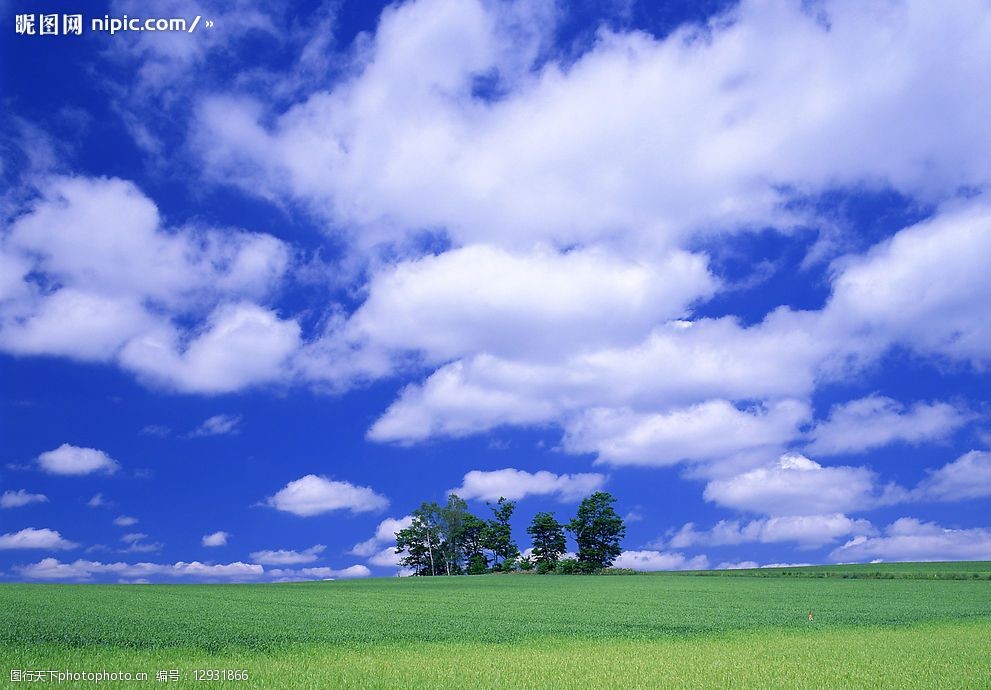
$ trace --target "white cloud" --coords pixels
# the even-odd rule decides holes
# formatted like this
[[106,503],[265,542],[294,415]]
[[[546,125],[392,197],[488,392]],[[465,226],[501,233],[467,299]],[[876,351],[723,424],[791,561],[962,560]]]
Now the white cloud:
[[321,476],[311,474],[291,482],[265,501],[268,506],[300,516],[311,516],[335,510],[348,509],[353,513],[383,510],[389,505],[389,500],[367,487],[356,486],[347,482],[333,481]]
[[991,361],[991,329],[986,318],[985,307],[991,297],[991,278],[985,269],[991,259],[991,202],[984,196],[965,202],[947,205],[930,219],[903,230],[877,245],[863,257],[849,257],[839,265],[840,271],[834,281],[833,292],[823,318],[857,338],[869,343],[898,342],[920,354],[943,356],[979,364]]
[[23,577],[31,579],[60,580],[60,579],[89,580],[95,575],[113,574],[126,578],[146,578],[154,576],[187,577],[205,580],[219,579],[240,581],[253,579],[264,575],[264,570],[261,565],[236,562],[225,564],[207,564],[196,561],[188,562],[179,561],[173,564],[161,564],[145,562],[130,564],[121,562],[105,563],[80,559],[70,563],[63,563],[54,558],[46,558],[36,563],[15,568]]
[[[289,266],[289,249],[274,237],[230,230],[205,229],[196,226],[164,227],[156,206],[131,183],[116,178],[53,177],[40,179],[40,194],[3,234],[4,265],[12,262],[18,284],[1,288],[12,297],[0,303],[0,349],[19,354],[53,355],[93,361],[118,362],[149,380],[190,391],[221,392],[266,382],[281,375],[285,359],[298,345],[298,323],[279,320],[273,312],[253,303],[267,296]],[[254,346],[260,359],[254,362],[244,351]]]
[[991,452],[974,450],[967,453],[929,474],[912,493],[912,497],[918,500],[953,501],[991,497]]
[[33,503],[47,502],[48,498],[42,494],[36,494],[30,493],[23,489],[15,491],[7,490],[0,497],[0,509],[21,507]]
[[126,533],[120,539],[128,546],[120,551],[123,553],[148,553],[160,551],[165,545],[159,542],[151,542],[147,541],[148,535],[144,533]]
[[477,499],[491,501],[504,497],[509,500],[517,500],[533,495],[555,496],[559,500],[565,502],[579,500],[602,488],[607,479],[605,475],[593,473],[563,474],[559,475],[546,471],[539,471],[535,473],[509,468],[491,471],[473,470],[465,474],[461,486],[449,491],[465,499]]
[[705,486],[704,495],[706,500],[730,508],[780,516],[794,516],[839,513],[865,509],[904,498],[904,493],[893,487],[878,488],[876,474],[867,468],[846,466],[826,467],[799,454],[789,453],[784,455],[773,465],[762,467],[729,477],[713,479]]
[[372,556],[385,544],[395,544],[397,532],[408,527],[412,524],[412,516],[408,515],[401,518],[387,518],[379,523],[375,533],[371,538],[355,545],[351,550],[350,554],[365,557]]
[[124,527],[131,526],[138,523],[138,519],[131,516],[121,515],[113,520],[113,524],[119,526]]
[[649,550],[641,551],[624,551],[613,562],[613,567],[627,568],[644,571],[685,570],[699,570],[708,568],[708,558],[703,555],[687,558],[680,552],[662,552]]
[[[680,408],[702,405],[707,401],[797,398],[812,393],[819,365],[836,349],[836,334],[822,331],[814,313],[774,312],[756,326],[745,328],[732,318],[662,323],[639,345],[576,353],[549,361],[525,358],[509,359],[480,354],[442,366],[422,383],[408,386],[369,431],[371,440],[413,442],[436,436],[461,436],[505,425],[539,425],[557,422],[580,429],[584,412],[600,408],[598,416],[639,420],[638,414],[670,414]],[[754,424],[755,428],[782,429],[789,414],[799,416],[801,403],[767,403],[778,412]],[[715,423],[720,402],[700,408]],[[721,416],[739,427],[732,412]],[[600,442],[605,445],[609,440],[604,434]]]
[[108,505],[108,504],[104,498],[102,493],[98,493],[91,497],[87,503],[87,506],[93,508],[100,507]]
[[191,437],[213,436],[235,434],[239,433],[240,429],[240,424],[242,419],[240,415],[218,414],[208,418],[194,430],[190,434]]
[[322,552],[326,549],[326,545],[318,544],[302,551],[288,550],[263,550],[250,553],[250,557],[253,562],[265,565],[289,565],[313,562],[317,560]]
[[111,474],[119,470],[119,464],[105,452],[97,449],[74,446],[64,442],[60,447],[53,450],[44,452],[39,455],[37,461],[40,468],[47,473],[62,475],[84,475],[94,473],[102,473]]
[[226,546],[229,538],[231,536],[228,532],[222,531],[219,531],[202,536],[201,545],[205,547],[219,547]]
[[759,567],[759,564],[755,561],[740,561],[738,562],[723,562],[717,565],[715,569],[719,570],[754,569]]
[[716,460],[741,452],[768,447],[780,447],[797,434],[797,428],[810,418],[809,406],[801,401],[785,400],[765,406],[757,406],[741,410],[726,400],[712,400],[687,408],[678,409],[667,413],[637,413],[627,409],[592,408],[567,425],[564,447],[571,452],[596,452],[600,461],[617,465],[664,466],[687,460]]
[[372,573],[366,566],[358,564],[342,569],[335,569],[328,567],[311,567],[299,569],[273,569],[268,571],[268,575],[283,581],[318,580],[356,578],[369,577]]
[[573,351],[579,341],[583,350],[639,342],[658,322],[686,315],[690,303],[715,292],[716,282],[707,270],[705,257],[676,250],[654,263],[626,260],[600,250],[586,249],[563,253],[541,246],[528,253],[512,253],[489,245],[476,245],[400,263],[379,272],[372,278],[367,299],[334,337],[395,352],[418,351],[433,364],[480,351],[503,356],[546,356]]
[[[364,243],[401,236],[408,228],[444,228],[459,246],[500,237],[505,244],[550,240],[566,246],[611,241],[649,249],[697,231],[788,225],[793,218],[781,208],[786,184],[802,190],[883,184],[927,199],[991,180],[982,123],[991,118],[991,98],[975,89],[991,59],[986,4],[964,1],[949,11],[922,1],[872,6],[836,3],[808,8],[801,3],[744,2],[705,28],[684,27],[659,40],[641,32],[602,32],[590,49],[570,63],[550,61],[528,72],[555,27],[549,13],[535,13],[533,3],[448,2],[421,0],[387,10],[353,75],[329,92],[319,91],[282,114],[268,112],[257,102],[215,97],[202,104],[194,146],[202,153],[211,177],[262,195],[293,197],[360,231]],[[496,74],[506,94],[494,103],[472,97],[475,77]]]
[[853,520],[841,513],[821,515],[791,515],[758,519],[747,522],[721,520],[709,530],[697,531],[693,523],[686,523],[666,542],[670,548],[686,548],[696,546],[712,546],[735,545],[745,543],[769,543],[794,542],[804,548],[812,548],[827,544],[849,535],[874,535],[876,531],[868,520]]
[[78,544],[64,539],[59,532],[46,528],[39,529],[33,528],[26,528],[17,532],[0,535],[0,550],[11,549],[30,549],[63,550],[76,548]]
[[906,517],[895,521],[887,527],[883,536],[870,537],[860,536],[833,550],[829,557],[833,560],[842,562],[876,560],[912,561],[967,560],[991,560],[991,531],[985,528],[959,529],[945,528],[931,522],[922,522],[916,519]]
[[770,563],[761,565],[754,561],[749,561],[731,562],[723,562],[716,566],[716,570],[754,569],[759,568],[780,568],[803,567],[813,565],[809,563]]
[[[787,399],[806,400],[819,381],[852,376],[895,344],[965,359],[988,344],[981,307],[991,295],[986,275],[988,206],[979,196],[957,207],[943,203],[933,220],[905,230],[864,257],[848,258],[833,265],[832,294],[820,311],[776,310],[749,327],[731,317],[674,322],[718,287],[708,282],[703,257],[683,254],[693,238],[758,227],[817,222],[784,211],[790,188],[805,196],[840,187],[892,188],[937,203],[991,178],[989,157],[972,151],[983,121],[949,105],[974,83],[963,79],[953,91],[918,52],[926,44],[945,57],[966,45],[988,63],[983,6],[969,5],[937,17],[921,2],[870,10],[835,5],[824,9],[830,27],[794,4],[744,3],[699,40],[689,27],[659,41],[642,34],[606,34],[568,67],[549,62],[531,75],[524,67],[504,18],[521,7],[423,1],[389,12],[353,79],[273,117],[259,105],[220,99],[205,103],[199,120],[212,173],[266,194],[295,196],[334,216],[338,224],[360,229],[358,241],[396,240],[410,228],[443,228],[453,247],[436,257],[401,259],[396,267],[373,269],[366,304],[331,328],[298,362],[309,377],[385,376],[394,373],[391,350],[412,350],[437,369],[422,382],[409,385],[369,431],[371,440],[409,442],[482,432],[503,425],[561,425],[580,450],[617,449],[640,462],[674,462],[631,441],[706,403],[770,409]],[[406,40],[409,35],[464,38],[466,24],[476,43],[410,74],[393,50],[415,50],[426,60],[435,43]],[[679,261],[692,279],[662,307],[646,278]],[[471,99],[472,78],[496,66],[507,93],[494,104]],[[703,454],[741,452],[704,447],[740,432],[732,413],[697,445]],[[585,302],[581,277],[625,275]],[[517,278],[503,282],[475,278],[496,266]],[[887,112],[910,112],[894,134]],[[615,437],[588,424],[590,419],[616,425]],[[534,22],[535,39],[554,30],[550,23]],[[562,317],[535,328],[546,309]],[[773,429],[783,441],[796,431],[783,424]],[[953,141],[934,135],[956,122]],[[941,335],[916,338],[932,322]],[[910,131],[911,148],[878,143],[903,141]],[[975,94],[984,110],[991,111],[991,99]],[[515,285],[534,297],[521,303]],[[565,295],[571,307],[551,310]],[[879,31],[887,41],[863,40]]]
[[853,452],[861,452],[899,441],[913,443],[943,439],[971,419],[972,415],[943,402],[927,403],[916,403],[908,410],[900,403],[890,398],[876,395],[871,396],[832,407],[828,420],[818,423],[810,433],[812,441],[806,448],[806,452],[824,455]]
[[220,305],[208,316],[202,329],[184,346],[180,345],[182,334],[170,326],[147,332],[130,340],[120,352],[120,361],[124,367],[153,382],[190,392],[209,393],[224,393],[255,385],[282,380],[289,375],[289,357],[300,347],[300,325],[293,320],[283,321],[275,312],[247,302]]
[[398,567],[404,557],[405,552],[397,552],[395,546],[383,548],[372,555],[368,560],[369,565],[383,567]]

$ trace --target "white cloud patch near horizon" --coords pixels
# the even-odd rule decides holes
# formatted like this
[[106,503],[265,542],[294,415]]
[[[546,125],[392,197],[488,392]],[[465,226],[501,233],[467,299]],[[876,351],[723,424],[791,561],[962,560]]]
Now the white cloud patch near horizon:
[[776,516],[797,516],[815,514],[844,513],[871,508],[904,500],[905,491],[896,487],[880,486],[877,475],[866,467],[824,466],[800,454],[787,452],[775,464],[756,468],[738,475],[713,479],[707,483],[703,495],[706,500],[724,507]]
[[721,546],[751,543],[771,543],[794,542],[799,548],[810,549],[834,542],[849,535],[873,535],[877,533],[869,521],[862,519],[852,519],[840,513],[823,515],[790,515],[757,519],[746,522],[735,520],[721,520],[708,530],[697,530],[695,523],[686,523],[668,539],[662,540],[666,546],[677,549],[698,546]]
[[87,581],[98,575],[112,574],[125,578],[146,578],[154,576],[179,577],[189,577],[207,580],[224,580],[243,581],[256,579],[266,573],[261,565],[236,562],[225,564],[209,564],[196,561],[188,562],[180,561],[173,564],[161,564],[146,562],[131,564],[122,562],[106,563],[81,559],[66,564],[54,558],[46,558],[36,563],[24,566],[15,566],[15,571],[25,578],[48,580],[74,580]]
[[302,551],[288,550],[262,550],[253,552],[249,555],[252,561],[264,565],[290,565],[306,563],[311,563],[317,560],[326,549],[326,545],[318,544]]
[[361,578],[371,576],[371,571],[364,565],[357,564],[341,569],[336,569],[328,567],[311,567],[299,569],[274,569],[267,571],[268,576],[280,581],[332,580],[337,579]]
[[700,570],[708,568],[708,558],[704,555],[695,556],[690,558],[679,552],[663,552],[651,550],[641,550],[639,551],[624,551],[613,561],[612,566],[619,568],[627,568],[644,571],[687,570]]
[[465,474],[460,486],[449,491],[466,500],[475,499],[489,501],[494,501],[504,496],[507,500],[520,500],[530,496],[552,496],[563,502],[577,501],[601,489],[607,480],[606,475],[595,473],[563,474],[559,475],[546,471],[529,472],[512,468],[490,471],[472,470]]
[[370,557],[381,551],[383,546],[390,544],[395,545],[397,532],[408,527],[412,524],[412,516],[407,515],[401,518],[387,518],[379,523],[375,533],[372,537],[353,546],[349,554],[365,557]]
[[903,517],[888,525],[883,534],[878,536],[858,536],[832,551],[829,556],[832,561],[844,562],[876,560],[889,561],[924,561],[991,560],[991,530],[984,528],[960,529],[943,527],[933,522],[924,522],[914,518]]

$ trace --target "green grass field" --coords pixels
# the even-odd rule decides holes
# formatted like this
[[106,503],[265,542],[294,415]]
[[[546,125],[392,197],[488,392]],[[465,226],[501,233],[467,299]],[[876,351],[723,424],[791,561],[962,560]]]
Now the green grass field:
[[[181,668],[184,687],[299,688],[370,687],[396,688],[785,687],[818,688],[885,687],[991,688],[991,582],[981,576],[991,569],[988,563],[829,567],[830,575],[731,572],[722,575],[658,574],[625,577],[505,576],[373,580],[261,585],[0,585],[0,684],[25,688],[29,683],[10,683],[9,669],[149,672],[152,679],[142,683],[69,683],[70,687],[156,687],[155,671]],[[197,669],[247,669],[248,681],[194,681]],[[886,569],[899,573],[896,580],[875,577]]]

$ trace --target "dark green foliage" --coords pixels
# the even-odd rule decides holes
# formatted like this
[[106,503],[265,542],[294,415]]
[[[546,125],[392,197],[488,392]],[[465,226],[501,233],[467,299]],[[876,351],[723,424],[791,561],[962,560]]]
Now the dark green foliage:
[[472,575],[478,575],[485,574],[488,570],[488,563],[486,558],[480,553],[472,555],[469,559],[467,569],[467,574]]
[[570,521],[568,528],[575,536],[578,547],[578,561],[582,572],[593,572],[609,566],[622,551],[621,541],[625,534],[625,526],[623,521],[611,505],[617,500],[608,492],[596,492],[583,500],[580,505],[576,517]]
[[493,554],[493,569],[503,570],[500,566],[501,561],[513,560],[519,553],[517,545],[513,542],[510,521],[516,507],[516,503],[501,496],[495,505],[489,504],[495,518],[488,521],[487,526],[483,533],[483,546]]
[[551,570],[561,556],[566,550],[567,545],[563,526],[554,517],[552,513],[546,512],[541,512],[536,514],[527,530],[531,537],[533,546],[533,559],[536,564],[547,563],[548,567],[544,572]]
[[461,548],[466,564],[466,573],[471,574],[482,574],[488,570],[488,561],[484,554],[484,539],[487,527],[487,522],[468,512],[463,518],[461,540]]
[[533,559],[529,556],[524,556],[518,559],[517,564],[519,570],[526,572],[533,570],[535,565]]
[[466,539],[466,532],[470,516],[466,501],[452,493],[448,497],[447,503],[439,512],[443,554],[445,574],[450,575],[462,574],[463,570],[462,565],[466,564],[472,554],[465,551]]
[[401,563],[414,571],[416,575],[436,575],[443,572],[442,548],[441,507],[435,502],[424,502],[412,515],[412,525],[396,533],[396,553],[406,552]]
[[551,573],[555,571],[556,563],[551,563],[548,561],[542,561],[537,563],[535,569],[536,573],[541,575]]
[[569,558],[565,558],[559,560],[556,564],[554,570],[557,574],[568,575],[579,574],[581,571],[579,563],[576,559]]

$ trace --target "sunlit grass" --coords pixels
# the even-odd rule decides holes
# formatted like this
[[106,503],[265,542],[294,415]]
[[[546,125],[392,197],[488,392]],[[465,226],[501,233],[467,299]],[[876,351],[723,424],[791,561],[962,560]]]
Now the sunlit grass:
[[[342,687],[474,688],[481,687],[991,687],[991,583],[982,579],[862,579],[786,577],[702,577],[662,574],[627,577],[498,576],[347,581],[284,585],[126,586],[72,585],[0,585],[0,685],[7,683],[9,668],[144,671],[182,669],[189,685],[219,687],[323,688]],[[250,681],[225,684],[193,682],[193,669],[248,669]]]

